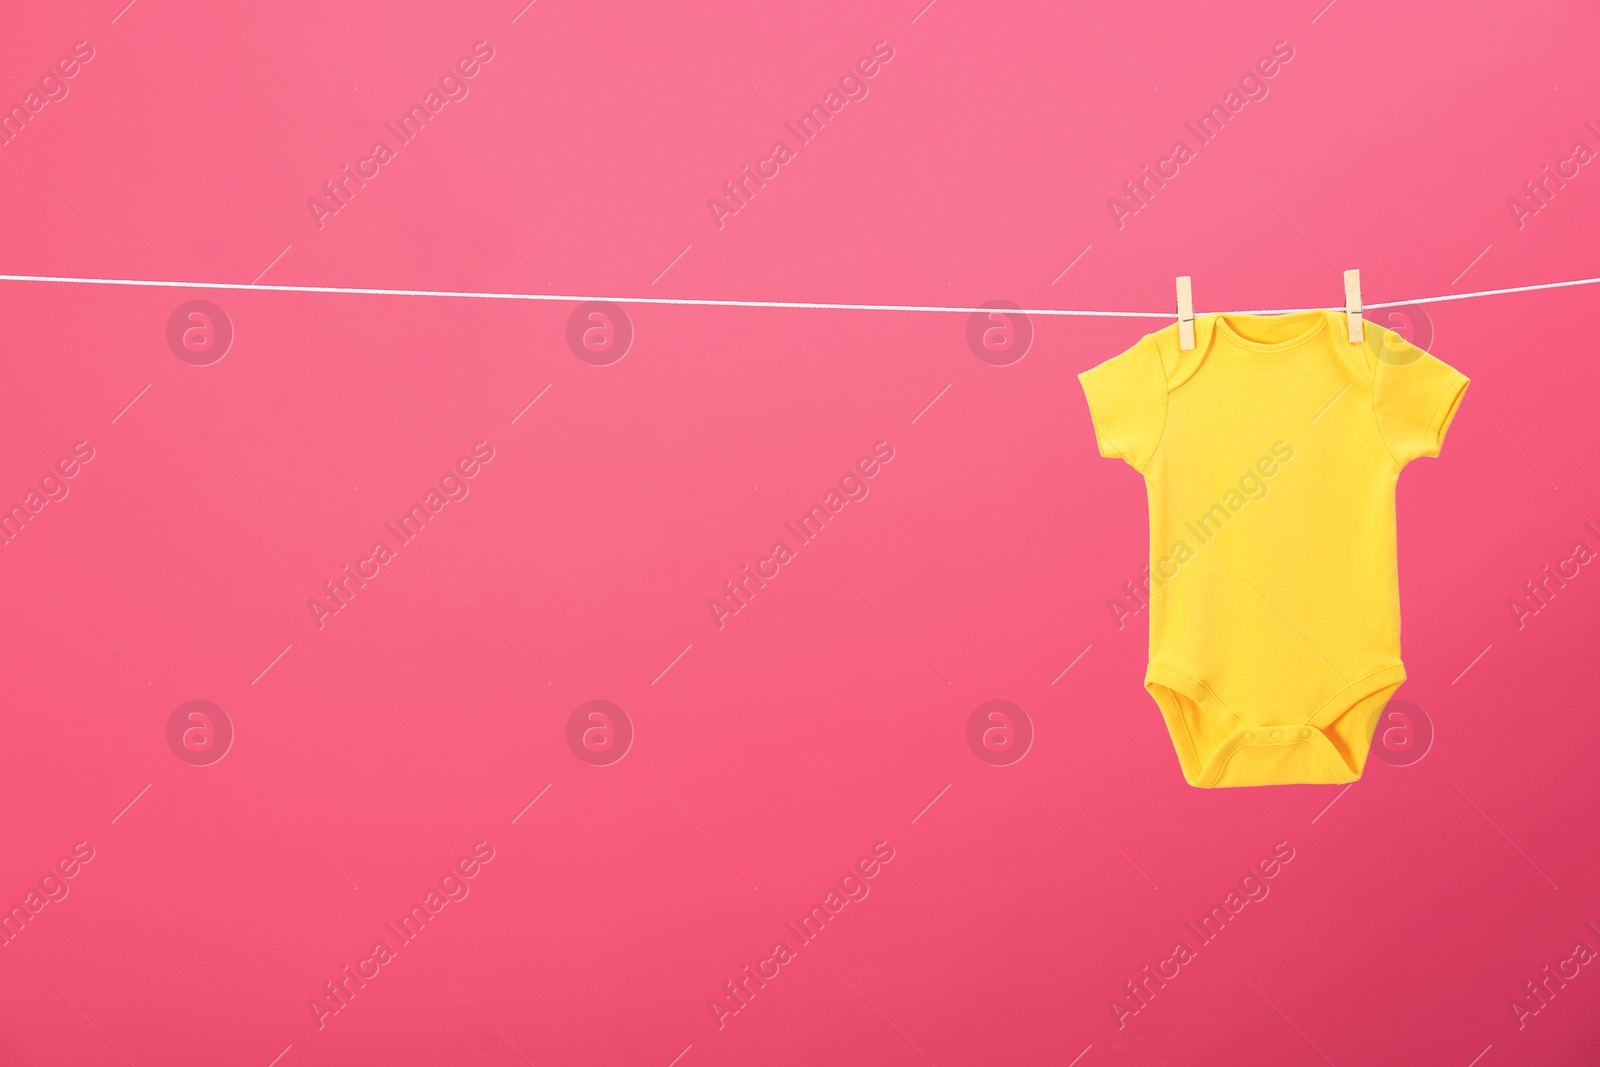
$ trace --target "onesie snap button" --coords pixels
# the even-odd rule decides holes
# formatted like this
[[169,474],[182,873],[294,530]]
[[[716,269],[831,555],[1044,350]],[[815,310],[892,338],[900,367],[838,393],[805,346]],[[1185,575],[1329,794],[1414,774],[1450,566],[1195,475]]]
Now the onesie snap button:
[[1245,731],[1242,738],[1247,742],[1253,742],[1255,738],[1254,732],[1249,731]]
[[1302,741],[1311,739],[1311,730],[1308,728],[1302,728],[1299,732],[1299,737]]
[[1280,729],[1275,729],[1271,731],[1270,737],[1274,741],[1281,741],[1283,737],[1283,731]]

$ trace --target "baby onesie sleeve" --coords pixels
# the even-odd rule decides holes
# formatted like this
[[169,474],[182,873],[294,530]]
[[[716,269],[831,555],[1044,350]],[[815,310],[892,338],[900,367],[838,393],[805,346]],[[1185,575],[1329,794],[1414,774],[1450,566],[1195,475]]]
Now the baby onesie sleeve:
[[1376,360],[1373,401],[1379,428],[1392,455],[1401,467],[1416,458],[1437,456],[1448,428],[1463,398],[1469,379],[1444,362],[1418,348],[1402,345],[1403,358]]
[[1167,407],[1167,385],[1160,352],[1152,336],[1147,336],[1129,349],[1078,376],[1087,400],[1100,454],[1108,458],[1121,458],[1142,473],[1153,456],[1165,426]]

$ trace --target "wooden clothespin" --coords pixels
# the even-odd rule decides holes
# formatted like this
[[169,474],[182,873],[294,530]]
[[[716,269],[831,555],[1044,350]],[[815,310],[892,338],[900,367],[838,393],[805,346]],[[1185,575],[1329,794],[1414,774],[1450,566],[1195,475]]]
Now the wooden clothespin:
[[1180,346],[1181,350],[1193,350],[1195,346],[1195,330],[1194,325],[1195,315],[1190,276],[1177,276],[1176,281],[1176,290],[1177,312]]
[[1362,304],[1359,269],[1344,270],[1345,312],[1347,319],[1349,341],[1354,344],[1363,342]]

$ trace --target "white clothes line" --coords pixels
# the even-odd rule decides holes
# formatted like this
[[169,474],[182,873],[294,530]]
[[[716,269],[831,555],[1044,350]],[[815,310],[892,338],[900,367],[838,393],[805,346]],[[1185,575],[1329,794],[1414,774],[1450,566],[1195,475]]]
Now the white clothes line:
[[[574,303],[595,302],[684,306],[974,314],[998,309],[931,305],[869,304],[556,294],[478,292],[466,291],[281,285],[215,282],[16,275],[0,275],[0,282],[20,282],[161,288],[471,299],[476,300],[518,300]],[[1598,284],[1598,277],[1367,304],[1365,310],[1439,303],[1518,293]],[[1176,319],[1176,312],[1116,311],[1044,308],[1002,309],[1031,316],[1066,316],[1114,318]],[[1276,315],[1310,311],[1318,308],[1246,310],[1237,314]]]

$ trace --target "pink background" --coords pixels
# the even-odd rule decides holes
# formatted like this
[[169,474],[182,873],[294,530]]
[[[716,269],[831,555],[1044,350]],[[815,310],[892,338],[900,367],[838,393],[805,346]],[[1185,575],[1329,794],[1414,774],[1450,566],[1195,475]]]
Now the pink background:
[[[1139,477],[1097,456],[1074,378],[1161,322],[1036,316],[1026,357],[995,367],[968,349],[966,314],[628,305],[633,347],[609,367],[578,360],[564,338],[575,304],[0,282],[6,361],[0,400],[0,504],[19,503],[79,440],[95,455],[0,553],[6,737],[0,755],[0,907],[20,906],[80,840],[94,853],[0,952],[0,1064],[1082,1064],[1589,1064],[1600,1055],[1600,969],[1586,965],[1520,1026],[1511,999],[1600,935],[1595,702],[1600,575],[1587,565],[1519,628],[1510,600],[1583,541],[1600,550],[1594,287],[1427,305],[1435,353],[1475,379],[1441,457],[1406,472],[1398,500],[1407,685],[1435,736],[1422,760],[1392,753],[1351,788],[1190,789],[1142,681],[1145,616],[1118,628],[1108,604],[1143,564],[1147,522]],[[1337,303],[1343,268],[1361,267],[1369,303],[1597,275],[1600,174],[1587,165],[1520,227],[1506,202],[1600,123],[1592,5],[1310,3],[1205,5],[735,4],[711,0],[410,4],[103,2],[19,7],[0,42],[0,102],[18,102],[81,40],[94,56],[0,153],[4,274],[563,294],[1162,311],[1189,272],[1201,311]],[[320,630],[306,604],[480,440],[495,450],[469,488]],[[720,630],[706,603],[880,440],[895,452],[854,502]],[[882,40],[894,50],[867,88],[720,230],[706,203]],[[306,204],[480,40],[494,49],[467,87],[320,229]],[[1281,40],[1294,51],[1256,99],[1119,230],[1106,205]],[[482,840],[495,858],[320,1029],[309,1003]],[[1122,1024],[1109,1004],[1282,841],[1295,857],[1198,957]],[[894,854],[827,928],[721,1026],[709,1005],[880,841]],[[195,367],[168,348],[168,317],[194,297],[220,304],[236,334],[224,359]],[[166,740],[173,709],[197,698],[221,706],[237,735],[220,763],[186,764]],[[1021,706],[1035,736],[1021,761],[994,767],[967,746],[973,709],[996,698]],[[619,704],[635,736],[620,762],[588,765],[566,740],[573,709],[594,698]]]

